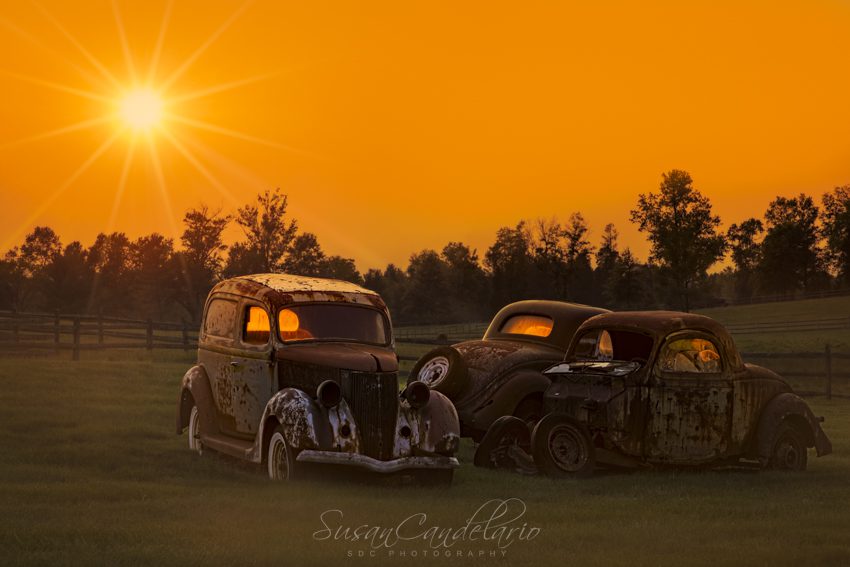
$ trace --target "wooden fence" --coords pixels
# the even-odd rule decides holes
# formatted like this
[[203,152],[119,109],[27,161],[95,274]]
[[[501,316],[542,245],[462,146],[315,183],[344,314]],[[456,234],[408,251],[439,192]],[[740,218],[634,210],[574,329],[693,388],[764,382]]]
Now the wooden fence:
[[71,351],[73,360],[79,360],[81,350],[124,349],[182,349],[187,351],[197,347],[197,329],[186,324],[109,317],[59,314],[27,313],[11,311],[0,311],[0,349],[17,351],[34,350]]
[[[111,349],[180,349],[187,351],[197,348],[198,330],[186,324],[110,317],[0,311],[0,351],[71,351],[73,360],[79,360],[81,351]],[[802,379],[809,385],[823,383],[823,390],[813,390],[801,393],[833,395],[833,386],[836,380],[850,380],[850,353],[835,353],[828,343],[822,352],[758,352],[742,353],[742,357],[748,362],[760,362],[770,367],[772,361],[798,362],[805,361],[806,371],[795,368],[782,369],[781,373],[784,377]],[[415,345],[446,345],[470,338],[481,338],[483,324],[462,324],[417,328],[418,334],[412,328],[405,332],[402,327],[396,337],[397,343]],[[417,360],[416,356],[402,355],[401,360],[411,362]],[[847,324],[847,317],[833,319],[835,324]],[[780,324],[765,323],[765,332]]]

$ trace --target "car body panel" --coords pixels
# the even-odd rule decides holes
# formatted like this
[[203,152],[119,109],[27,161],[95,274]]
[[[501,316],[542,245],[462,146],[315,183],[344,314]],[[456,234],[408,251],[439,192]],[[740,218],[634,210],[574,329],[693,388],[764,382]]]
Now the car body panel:
[[[576,333],[563,364],[551,369],[552,384],[545,394],[546,411],[563,413],[588,425],[600,450],[609,451],[649,464],[702,465],[740,459],[759,460],[764,464],[771,449],[775,427],[784,419],[796,419],[809,433],[808,446],[814,446],[819,454],[828,454],[831,446],[818,421],[807,406],[778,375],[764,368],[743,363],[731,336],[723,326],[707,317],[693,314],[661,311],[616,313],[600,315],[587,320]],[[636,332],[653,339],[647,359],[621,363],[600,361],[598,369],[576,355],[583,338],[607,330],[614,337],[618,331]],[[659,359],[666,345],[683,340],[710,342],[720,359],[708,370],[687,372],[666,368]],[[607,365],[622,368],[622,374],[610,375],[600,370]],[[571,372],[563,371],[572,364]]]
[[[378,294],[347,282],[274,274],[261,274],[224,280],[212,289],[205,305],[199,343],[198,363],[184,375],[178,406],[177,430],[181,433],[188,424],[192,402],[198,405],[201,416],[201,443],[254,462],[262,462],[266,445],[274,428],[281,424],[286,441],[296,453],[304,452],[304,461],[348,464],[382,472],[416,468],[455,468],[460,429],[456,412],[450,401],[434,391],[423,407],[414,408],[399,396],[398,359],[394,351],[389,312]],[[321,338],[283,342],[276,331],[276,313],[285,306],[336,303],[380,312],[385,322],[387,344],[362,343],[353,340]],[[262,307],[268,318],[268,341],[260,345],[252,333],[242,331],[248,308]],[[329,409],[317,401],[317,387],[328,379],[340,385],[341,401]]]

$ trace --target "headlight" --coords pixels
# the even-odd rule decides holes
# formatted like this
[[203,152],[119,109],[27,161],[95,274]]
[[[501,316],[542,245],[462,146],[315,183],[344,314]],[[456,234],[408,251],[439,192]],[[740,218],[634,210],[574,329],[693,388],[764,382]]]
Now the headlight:
[[423,407],[428,403],[430,396],[430,390],[426,384],[420,381],[413,381],[407,385],[402,395],[408,402],[410,406],[417,409]]
[[332,408],[338,405],[341,400],[341,392],[339,384],[331,380],[327,380],[318,385],[316,396],[321,405],[327,408]]

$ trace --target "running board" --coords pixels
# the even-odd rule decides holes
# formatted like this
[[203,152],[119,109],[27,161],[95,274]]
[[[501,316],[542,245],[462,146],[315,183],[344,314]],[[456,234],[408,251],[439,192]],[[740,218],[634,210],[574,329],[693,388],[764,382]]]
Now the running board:
[[206,435],[202,434],[200,438],[202,445],[214,450],[237,458],[250,460],[254,447],[254,442],[221,435]]

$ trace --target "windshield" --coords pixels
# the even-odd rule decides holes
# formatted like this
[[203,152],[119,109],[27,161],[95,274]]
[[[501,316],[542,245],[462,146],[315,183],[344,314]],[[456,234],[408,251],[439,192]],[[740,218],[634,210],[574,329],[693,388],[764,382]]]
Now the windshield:
[[583,333],[575,344],[573,357],[580,360],[607,361],[632,361],[646,364],[651,354],[653,345],[653,339],[645,334],[631,331],[594,329]]
[[280,338],[283,342],[290,342],[314,340],[340,340],[385,345],[390,342],[390,330],[386,320],[382,313],[373,309],[346,304],[328,303],[294,306],[281,309],[278,314],[278,330]]

